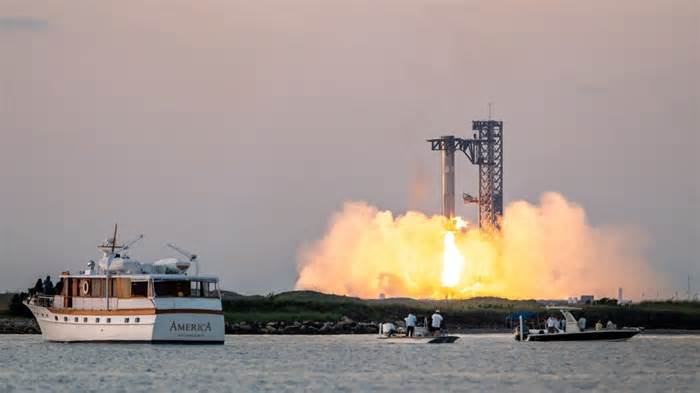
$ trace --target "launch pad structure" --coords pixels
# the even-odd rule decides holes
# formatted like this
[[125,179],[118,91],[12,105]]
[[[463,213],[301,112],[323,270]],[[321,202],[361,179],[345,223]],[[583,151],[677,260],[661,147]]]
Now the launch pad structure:
[[431,150],[441,152],[441,192],[442,214],[449,219],[455,218],[455,152],[459,151],[463,152],[471,163],[479,167],[479,194],[477,199],[466,193],[462,194],[465,203],[477,203],[479,208],[478,224],[480,229],[491,231],[499,229],[499,221],[503,213],[503,121],[490,120],[477,120],[472,122],[473,138],[467,139],[448,135],[435,139],[426,140],[431,143]]

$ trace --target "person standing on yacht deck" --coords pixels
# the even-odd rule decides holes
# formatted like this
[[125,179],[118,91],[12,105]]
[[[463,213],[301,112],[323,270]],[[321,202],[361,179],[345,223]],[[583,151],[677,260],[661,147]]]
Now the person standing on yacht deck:
[[556,327],[558,324],[558,322],[555,317],[550,315],[547,319],[546,322],[547,329],[548,333],[556,333],[557,331]]
[[54,294],[54,288],[53,284],[49,275],[47,275],[43,283],[43,293],[48,296]]
[[417,319],[415,315],[411,313],[410,312],[406,318],[405,317],[406,329],[406,336],[409,337],[413,337],[414,335]]
[[431,322],[430,331],[433,332],[433,335],[436,335],[436,332],[439,334],[443,320],[443,318],[440,313],[440,310],[436,310],[434,314],[431,317]]

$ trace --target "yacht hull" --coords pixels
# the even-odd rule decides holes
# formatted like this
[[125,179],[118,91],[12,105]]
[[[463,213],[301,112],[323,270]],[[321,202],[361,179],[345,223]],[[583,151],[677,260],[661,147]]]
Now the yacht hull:
[[116,310],[112,312],[92,312],[88,310],[58,310],[31,304],[27,304],[38,322],[44,339],[48,341],[65,342],[141,342],[164,343],[224,343],[224,318],[221,312],[206,310]]

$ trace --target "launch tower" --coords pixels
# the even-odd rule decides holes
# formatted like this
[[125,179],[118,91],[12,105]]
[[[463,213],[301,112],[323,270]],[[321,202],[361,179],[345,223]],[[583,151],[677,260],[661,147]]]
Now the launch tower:
[[465,203],[477,203],[479,207],[479,228],[489,231],[499,229],[499,220],[503,213],[503,122],[492,120],[477,120],[472,122],[473,138],[469,139],[460,138],[450,135],[435,139],[429,139],[432,151],[441,151],[441,190],[442,214],[450,219],[455,217],[455,189],[454,185],[455,175],[454,152],[459,151],[463,152],[471,163],[479,167],[479,194],[478,199],[467,194],[463,195]]

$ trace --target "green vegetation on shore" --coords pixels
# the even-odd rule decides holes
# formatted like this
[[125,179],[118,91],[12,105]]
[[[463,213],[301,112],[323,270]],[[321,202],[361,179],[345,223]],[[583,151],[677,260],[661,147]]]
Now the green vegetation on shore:
[[[262,323],[274,321],[337,321],[344,315],[356,321],[373,322],[392,320],[402,320],[410,311],[422,315],[429,315],[438,307],[452,326],[462,328],[505,328],[507,316],[517,311],[530,311],[538,314],[542,320],[549,314],[543,303],[532,300],[511,300],[499,298],[485,297],[460,300],[420,300],[405,298],[398,298],[378,300],[374,299],[369,300],[343,296],[325,294],[309,291],[294,291],[264,296],[245,296],[229,292],[224,292],[224,308],[227,322],[253,321]],[[642,326],[649,329],[700,329],[700,302],[668,301],[655,301],[620,306],[609,303],[584,306],[581,312],[591,324],[598,320],[604,321],[612,320],[620,326]]]
[[22,300],[28,295],[25,293],[5,293],[0,295],[0,315],[31,318],[32,315],[28,308],[22,304]]
[[0,294],[0,314],[4,314],[4,313],[8,312],[11,301],[14,294],[10,293],[2,293],[4,294]]

